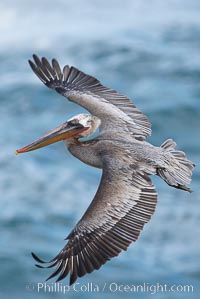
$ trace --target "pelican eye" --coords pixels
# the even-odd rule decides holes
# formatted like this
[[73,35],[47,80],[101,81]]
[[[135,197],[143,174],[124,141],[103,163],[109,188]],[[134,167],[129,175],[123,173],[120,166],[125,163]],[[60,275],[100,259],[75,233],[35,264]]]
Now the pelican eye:
[[74,125],[79,124],[79,119],[73,119],[70,121],[68,121],[69,126],[70,125]]

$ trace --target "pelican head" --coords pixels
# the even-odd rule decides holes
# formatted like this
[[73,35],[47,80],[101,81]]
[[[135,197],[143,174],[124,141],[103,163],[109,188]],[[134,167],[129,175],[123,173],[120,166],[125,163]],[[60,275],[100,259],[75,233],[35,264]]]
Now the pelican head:
[[68,120],[68,123],[75,124],[73,125],[79,124],[77,125],[82,125],[86,130],[83,131],[78,134],[79,135],[74,137],[78,138],[83,137],[87,137],[93,134],[97,129],[100,125],[101,124],[101,120],[97,117],[89,114],[79,114],[75,116]]
[[27,152],[35,150],[62,140],[66,141],[67,144],[69,140],[74,139],[84,138],[89,136],[93,134],[99,126],[100,126],[101,122],[99,118],[95,116],[87,114],[78,114],[67,121],[53,130],[44,135],[33,142],[20,149],[16,150],[16,154],[24,153]]

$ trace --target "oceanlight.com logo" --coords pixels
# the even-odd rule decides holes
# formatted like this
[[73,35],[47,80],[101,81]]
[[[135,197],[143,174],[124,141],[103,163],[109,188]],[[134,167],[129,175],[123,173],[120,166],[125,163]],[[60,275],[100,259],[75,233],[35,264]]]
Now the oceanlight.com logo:
[[122,284],[114,282],[106,282],[97,284],[92,282],[87,282],[89,283],[83,284],[78,282],[72,285],[73,286],[66,285],[62,283],[51,283],[51,284],[39,282],[35,284],[29,282],[26,286],[26,290],[30,292],[45,293],[60,293],[65,294],[70,292],[79,293],[104,293],[102,292],[111,293],[147,293],[151,294],[164,293],[193,293],[194,289],[193,285],[171,284],[165,284],[157,283],[153,284],[146,282],[142,284]]

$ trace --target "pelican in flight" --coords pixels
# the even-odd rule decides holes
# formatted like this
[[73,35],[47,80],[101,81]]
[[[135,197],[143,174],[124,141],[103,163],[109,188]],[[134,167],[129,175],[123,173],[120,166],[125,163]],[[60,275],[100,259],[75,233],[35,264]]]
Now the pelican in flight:
[[[65,65],[62,71],[55,58],[50,65],[46,58],[39,59],[36,55],[33,55],[33,62],[29,60],[31,68],[41,81],[48,87],[88,110],[92,114],[80,114],[75,116],[30,144],[16,151],[17,154],[28,152],[62,140],[71,154],[88,165],[102,169],[102,175],[99,187],[93,200],[82,217],[67,237],[68,242],[64,247],[53,259],[48,262],[42,260],[33,253],[33,257],[38,262],[37,266],[41,268],[57,267],[48,279],[57,276],[57,282],[70,274],[70,285],[74,283],[76,279],[99,268],[109,260],[118,255],[122,250],[126,250],[131,243],[137,240],[145,224],[149,221],[155,210],[157,201],[157,194],[149,176],[154,174],[159,176],[170,186],[191,192],[191,189],[187,186],[191,181],[192,171],[195,165],[187,159],[185,153],[175,149],[176,143],[171,139],[166,140],[159,148],[147,142],[146,138],[151,135],[151,125],[146,116],[132,103],[128,97],[103,85],[95,78],[71,66]],[[81,141],[82,137],[88,137],[94,133],[99,128],[98,137],[85,141]]]

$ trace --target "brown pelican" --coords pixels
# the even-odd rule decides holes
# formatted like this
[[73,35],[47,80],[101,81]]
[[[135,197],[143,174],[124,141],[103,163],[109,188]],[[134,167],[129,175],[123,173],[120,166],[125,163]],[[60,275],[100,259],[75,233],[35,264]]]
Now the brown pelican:
[[[56,269],[48,279],[58,275],[58,281],[64,278],[70,273],[70,284],[74,283],[76,279],[101,267],[105,262],[118,255],[122,250],[126,250],[129,245],[137,239],[145,223],[149,221],[155,210],[157,199],[157,194],[149,175],[154,174],[158,175],[170,186],[192,192],[187,185],[191,182],[192,170],[195,165],[185,157],[184,152],[175,150],[176,143],[171,139],[166,140],[160,147],[154,146],[144,140],[151,134],[151,126],[146,116],[125,96],[112,89],[105,87],[95,78],[86,74],[74,67],[64,66],[63,72],[54,58],[51,65],[45,57],[40,60],[37,56],[33,55],[34,62],[29,61],[31,68],[39,78],[46,86],[55,90],[72,101],[86,108],[93,115],[85,114],[80,114],[70,119],[60,126],[28,145],[16,151],[17,154],[34,150],[58,141],[63,140],[67,148],[76,158],[89,165],[102,169],[102,177],[96,195],[83,216],[67,237],[68,242],[62,250],[49,262],[45,262],[33,254],[33,256],[41,268],[45,267],[50,268],[56,266]],[[99,137],[86,141],[79,141],[80,138],[89,136],[97,130],[99,127]]]

